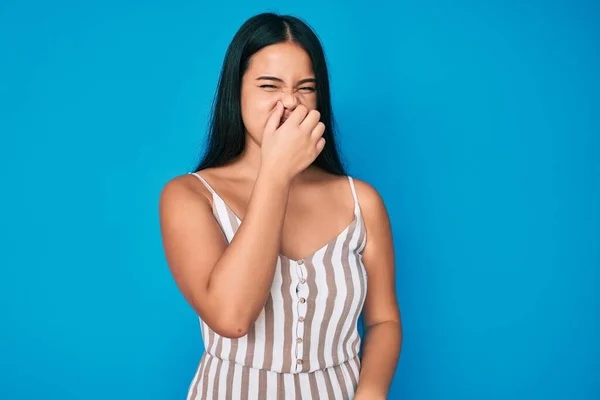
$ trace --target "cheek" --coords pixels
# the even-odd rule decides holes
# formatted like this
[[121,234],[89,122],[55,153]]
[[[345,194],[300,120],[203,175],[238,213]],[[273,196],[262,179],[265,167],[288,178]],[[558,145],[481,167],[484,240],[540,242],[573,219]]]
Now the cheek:
[[306,95],[300,97],[298,102],[304,105],[310,110],[317,109],[317,98],[316,93],[313,93],[309,94],[304,94]]
[[264,127],[269,116],[276,104],[277,99],[271,99],[259,96],[247,96],[242,98],[241,105],[242,118],[245,127],[249,134],[253,136],[255,140],[260,141]]

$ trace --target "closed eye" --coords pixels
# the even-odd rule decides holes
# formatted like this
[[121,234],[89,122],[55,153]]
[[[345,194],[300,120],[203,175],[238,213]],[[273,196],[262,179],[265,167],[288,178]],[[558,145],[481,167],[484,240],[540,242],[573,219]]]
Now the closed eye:
[[[310,92],[315,92],[316,90],[316,88],[310,87],[303,87],[298,90],[302,90]],[[261,85],[260,88],[271,89],[276,89],[278,88],[274,85]]]

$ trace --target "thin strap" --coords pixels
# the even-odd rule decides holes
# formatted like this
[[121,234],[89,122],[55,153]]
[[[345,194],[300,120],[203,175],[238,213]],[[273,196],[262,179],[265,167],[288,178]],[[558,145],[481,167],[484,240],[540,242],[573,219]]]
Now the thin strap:
[[357,195],[353,179],[351,176],[347,176],[349,180],[354,200],[354,209],[355,213],[358,213],[359,211],[359,204]]
[[213,195],[217,195],[218,196],[215,191],[208,183],[205,179],[195,172],[190,172],[187,174],[190,174],[196,176],[207,188]]

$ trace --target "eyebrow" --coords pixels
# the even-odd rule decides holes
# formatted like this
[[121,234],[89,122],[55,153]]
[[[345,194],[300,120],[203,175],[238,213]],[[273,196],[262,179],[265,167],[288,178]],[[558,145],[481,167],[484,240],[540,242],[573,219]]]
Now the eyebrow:
[[[261,76],[256,79],[257,80],[270,80],[280,82],[280,83],[284,83],[285,82],[281,79],[273,76]],[[314,78],[308,78],[297,81],[297,84],[310,83],[316,83],[316,79]]]

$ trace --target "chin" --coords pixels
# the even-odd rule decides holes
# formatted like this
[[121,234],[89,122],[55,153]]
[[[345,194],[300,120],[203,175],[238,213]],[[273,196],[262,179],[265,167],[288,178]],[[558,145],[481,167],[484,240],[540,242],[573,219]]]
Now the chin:
[[258,143],[256,144],[261,145],[262,143],[262,133],[257,135],[257,134],[250,133],[247,129],[246,131],[246,138],[253,142]]

